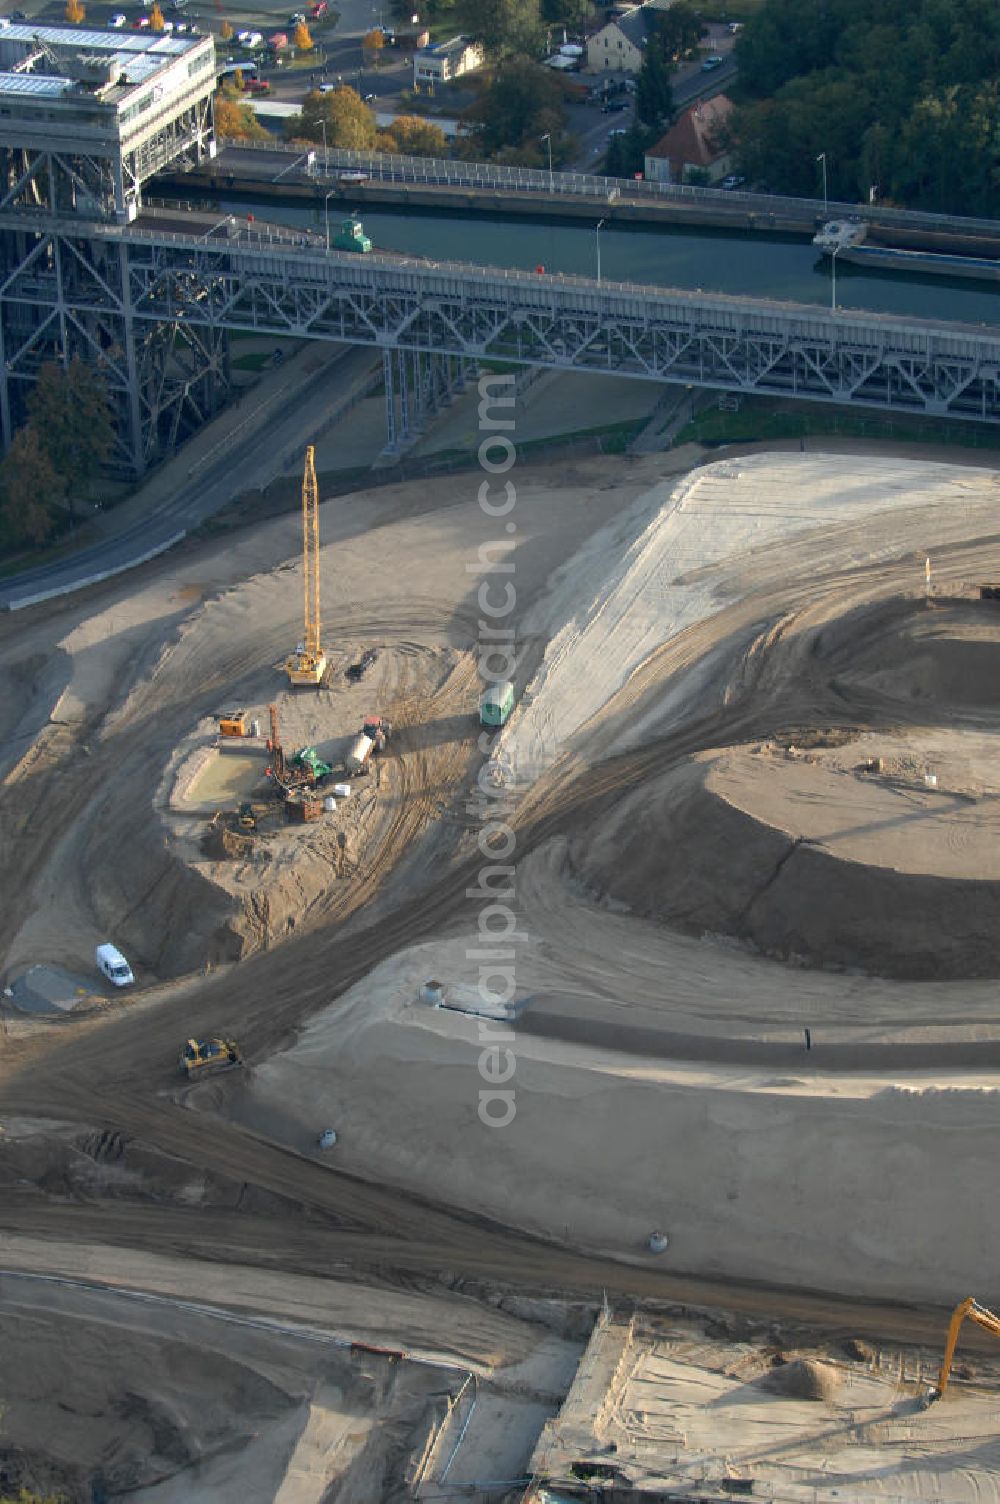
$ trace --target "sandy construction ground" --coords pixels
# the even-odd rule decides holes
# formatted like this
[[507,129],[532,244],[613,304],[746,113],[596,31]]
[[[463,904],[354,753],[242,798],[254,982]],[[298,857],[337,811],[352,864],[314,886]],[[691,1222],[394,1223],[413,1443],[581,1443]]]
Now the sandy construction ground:
[[[53,1018],[6,1013],[0,1076],[0,1232],[36,1240],[38,1263],[55,1269],[65,1241],[277,1271],[321,1280],[349,1272],[374,1287],[367,1329],[405,1326],[403,1310],[378,1318],[379,1290],[440,1295],[434,1351],[457,1354],[497,1284],[594,1298],[604,1288],[706,1300],[715,1280],[731,1299],[831,1311],[833,1297],[942,1304],[987,1287],[1000,1221],[989,1195],[1000,1044],[997,1015],[996,672],[1000,608],[978,600],[975,582],[1000,578],[996,475],[984,469],[867,456],[764,454],[700,464],[684,452],[635,460],[595,459],[519,473],[513,534],[482,512],[476,475],[340,498],[322,509],[324,634],[333,672],[321,692],[293,698],[279,670],[301,627],[295,516],[180,553],[91,596],[0,622],[4,770],[0,829],[8,859],[0,926],[7,983],[38,963],[85,975],[96,942],[113,938],[136,965],[138,991]],[[177,783],[211,739],[213,718],[238,705],[261,719],[276,696],[288,747],[307,742],[336,758],[369,710],[389,715],[397,732],[368,784],[318,826],[267,828],[229,857],[206,841],[206,814],[185,811]],[[515,588],[517,710],[500,738],[479,740],[475,711],[487,565],[502,558]],[[341,1425],[349,1375],[298,1371],[261,1395],[261,1420],[302,1445],[299,1473]],[[175,1065],[184,1038],[217,1032],[238,1038],[249,1068],[186,1090]],[[496,1400],[482,1455],[514,1467],[495,1437],[528,1435],[555,1382]],[[424,1392],[375,1384],[358,1414],[411,1417]],[[511,827],[509,861],[484,842],[483,824],[497,814]],[[484,1092],[493,1093],[514,1108],[503,1128],[484,1122]],[[367,646],[380,656],[361,686],[343,673]],[[211,1441],[201,1432],[177,1466],[207,1467]],[[510,946],[481,912],[490,870],[498,929],[517,926]],[[880,1310],[871,1321],[915,1330],[923,1317]],[[410,1437],[376,1463],[402,1477]],[[176,1403],[143,1349],[156,1404]],[[646,1251],[653,1228],[670,1236],[664,1255]],[[422,999],[429,979],[442,984],[444,1008]],[[240,1446],[230,1402],[220,1430]]]
[[724,1497],[731,1493],[760,1495],[781,1504],[802,1500],[915,1500],[932,1497],[955,1504],[996,1498],[1000,1488],[991,1397],[999,1373],[995,1362],[976,1375],[980,1382],[955,1384],[943,1401],[926,1409],[921,1403],[921,1360],[931,1367],[928,1355],[847,1340],[804,1346],[782,1331],[754,1332],[726,1320],[659,1322],[639,1320],[598,1322],[579,1374],[559,1416],[545,1427],[532,1462],[533,1471],[558,1491],[583,1475],[636,1489],[636,1497]]

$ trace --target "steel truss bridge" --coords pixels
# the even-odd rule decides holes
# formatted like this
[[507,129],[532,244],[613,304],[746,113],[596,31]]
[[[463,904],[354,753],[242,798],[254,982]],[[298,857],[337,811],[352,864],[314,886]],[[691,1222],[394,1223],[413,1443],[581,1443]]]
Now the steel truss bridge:
[[781,397],[993,423],[1000,422],[1000,332],[981,328],[592,280],[326,250],[323,237],[225,218],[212,221],[205,233],[164,228],[186,216],[150,210],[136,224],[67,221],[23,209],[0,216],[0,401],[5,443],[23,410],[23,395],[42,361],[77,351],[102,366],[118,409],[123,463],[137,473],[178,437],[183,410],[207,416],[226,380],[229,331],[369,344],[385,354],[389,437],[396,440],[476,361],[493,360]]

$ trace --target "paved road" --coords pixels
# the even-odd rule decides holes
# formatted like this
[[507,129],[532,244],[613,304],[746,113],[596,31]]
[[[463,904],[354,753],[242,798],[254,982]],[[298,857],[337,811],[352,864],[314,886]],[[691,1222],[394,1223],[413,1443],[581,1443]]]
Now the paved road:
[[359,381],[372,362],[372,351],[314,344],[297,354],[271,381],[266,379],[150,480],[151,499],[140,494],[101,519],[102,539],[50,565],[41,566],[0,582],[0,608],[15,609],[49,593],[65,593],[84,586],[104,573],[120,573],[170,546],[228,504],[241,491],[263,486],[288,469],[297,454],[325,425],[343,393]]
[[[737,67],[733,51],[733,38],[726,27],[712,26],[702,45],[724,59],[722,66],[708,73],[702,71],[700,60],[679,68],[673,79],[673,93],[676,106],[682,109],[698,99],[710,98],[724,91],[736,77]],[[632,96],[617,96],[627,102],[627,110],[602,115],[593,106],[575,105],[569,108],[569,128],[580,140],[581,150],[567,166],[567,170],[596,172],[606,152],[611,131],[629,127],[634,115],[634,102]],[[595,86],[601,83],[600,76],[578,75],[581,80]]]

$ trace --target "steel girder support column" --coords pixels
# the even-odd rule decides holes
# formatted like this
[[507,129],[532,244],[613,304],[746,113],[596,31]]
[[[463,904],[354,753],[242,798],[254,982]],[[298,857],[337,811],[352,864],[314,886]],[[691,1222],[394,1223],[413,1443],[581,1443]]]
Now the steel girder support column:
[[7,358],[7,347],[5,323],[6,300],[0,303],[0,440],[3,452],[7,451],[13,438]]
[[386,432],[386,450],[395,450],[397,443],[396,402],[394,385],[393,352],[386,348],[383,352],[383,376],[385,392]]
[[409,374],[407,368],[407,352],[403,350],[397,350],[396,354],[399,394],[400,419],[399,432],[399,442],[404,444],[411,435]]
[[147,447],[144,441],[142,414],[141,389],[142,379],[137,349],[136,331],[132,300],[128,247],[124,244],[119,247],[123,321],[123,344],[128,385],[127,404],[127,444],[135,475],[140,477],[145,471],[147,460]]

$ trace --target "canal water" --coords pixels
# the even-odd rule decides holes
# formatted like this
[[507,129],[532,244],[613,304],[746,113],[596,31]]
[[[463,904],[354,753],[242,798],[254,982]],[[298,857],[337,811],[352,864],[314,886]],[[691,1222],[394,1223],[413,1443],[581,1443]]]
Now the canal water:
[[[599,234],[601,274],[604,279],[831,306],[831,264],[803,237],[698,229],[605,223]],[[399,211],[371,206],[361,210],[365,229],[377,249],[486,266],[597,276],[598,222],[575,221],[415,210]],[[873,271],[838,261],[836,279],[837,307],[987,326],[1000,324],[1000,285]],[[221,210],[323,231],[323,211],[266,200],[255,201],[227,195]],[[335,233],[345,207],[330,201],[331,233]]]

